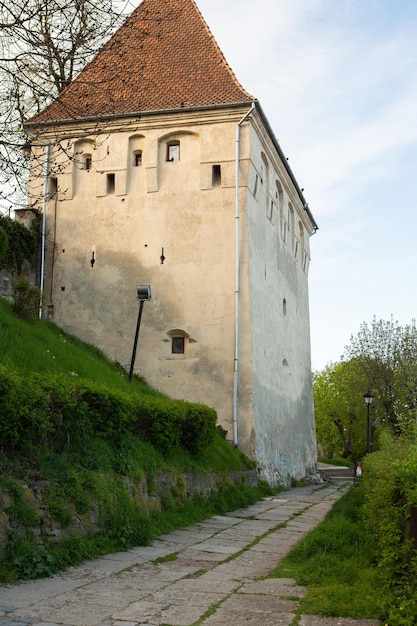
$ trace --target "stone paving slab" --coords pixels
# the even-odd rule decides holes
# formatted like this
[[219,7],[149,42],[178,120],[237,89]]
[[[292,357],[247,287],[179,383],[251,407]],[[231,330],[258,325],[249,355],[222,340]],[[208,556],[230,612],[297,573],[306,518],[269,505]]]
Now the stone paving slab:
[[[54,578],[7,586],[0,586],[0,626],[191,626],[197,622],[205,626],[289,626],[293,621],[298,600],[306,591],[290,579],[264,579],[275,567],[280,559],[298,539],[321,521],[342,493],[339,486],[329,485],[324,489],[311,486],[286,491],[285,496],[267,498],[247,508],[212,518],[158,538],[151,546],[135,548],[127,552],[115,553],[70,569]],[[379,623],[372,620],[344,620],[302,615],[298,626],[375,626]],[[174,560],[162,561],[167,555],[175,555]]]

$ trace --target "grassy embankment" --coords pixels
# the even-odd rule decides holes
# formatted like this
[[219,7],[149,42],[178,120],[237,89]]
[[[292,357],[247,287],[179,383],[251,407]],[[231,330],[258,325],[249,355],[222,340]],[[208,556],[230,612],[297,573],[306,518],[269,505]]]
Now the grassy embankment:
[[[12,524],[8,539],[8,562],[0,566],[0,579],[7,580],[49,575],[64,567],[107,552],[146,543],[159,534],[255,501],[265,493],[267,485],[254,489],[244,484],[233,486],[225,477],[217,494],[189,501],[179,479],[175,488],[164,498],[162,512],[148,514],[129,500],[125,477],[134,482],[146,478],[151,492],[157,471],[223,473],[252,469],[254,464],[227,442],[212,424],[205,436],[208,443],[196,451],[187,432],[180,434],[184,445],[166,445],[165,432],[170,401],[135,376],[130,384],[126,372],[118,365],[109,362],[100,351],[66,334],[53,324],[38,320],[31,324],[17,318],[6,301],[0,298],[0,414],[0,431],[4,433],[0,451],[0,486],[11,495],[12,501],[7,511]],[[36,538],[32,530],[37,524],[36,512],[24,496],[20,482],[32,483],[41,479],[49,482],[46,498],[49,515],[64,527],[71,524],[71,510],[85,513],[92,504],[98,502],[103,533],[88,537],[75,536],[55,543],[47,537]],[[194,414],[203,424],[205,413],[196,406],[174,401],[172,408],[178,422],[184,423],[184,414],[192,428]],[[120,404],[134,411],[125,422],[122,410],[108,427],[99,410],[108,399],[118,411]],[[38,436],[30,410],[9,401],[15,391],[15,403],[21,404],[15,386],[22,392],[29,388],[34,399],[29,398],[27,407],[35,407],[42,434]],[[153,438],[143,437],[140,425],[142,415],[147,422],[147,427]],[[51,415],[43,420],[39,407],[46,404]],[[162,419],[163,428],[156,430],[154,417]],[[165,444],[158,449],[154,441]],[[93,417],[87,407],[94,407]]]

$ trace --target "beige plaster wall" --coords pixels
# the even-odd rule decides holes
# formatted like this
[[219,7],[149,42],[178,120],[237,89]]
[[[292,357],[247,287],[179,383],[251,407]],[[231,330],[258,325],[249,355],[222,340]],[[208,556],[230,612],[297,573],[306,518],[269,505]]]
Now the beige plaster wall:
[[293,478],[299,479],[315,471],[316,455],[310,346],[308,287],[309,245],[309,220],[288,176],[282,169],[269,142],[261,138],[251,126],[251,168],[249,174],[246,218],[248,237],[248,280],[250,321],[253,362],[253,379],[254,419],[256,435],[256,456],[260,461],[261,474],[271,483],[290,484]]
[[[65,141],[65,151],[73,151],[71,160],[52,149],[51,172],[58,182],[58,193],[47,202],[47,224],[45,292],[54,321],[69,332],[101,348],[111,358],[129,369],[138,310],[136,284],[151,284],[152,300],[144,305],[135,370],[152,385],[170,396],[205,403],[217,409],[219,421],[232,439],[236,269],[235,238],[236,217],[235,170],[236,125],[246,111],[238,108],[204,113],[196,112],[150,116],[98,135],[93,133],[74,143]],[[276,180],[281,180],[285,209],[291,201],[298,220],[306,220],[292,184],[260,120],[256,115],[242,126],[240,180],[241,228],[238,418],[239,447],[258,460],[266,478],[272,482],[288,482],[289,477],[308,472],[313,464],[315,447],[312,410],[308,310],[307,264],[293,258],[290,245],[281,243],[279,207],[271,218],[267,210],[271,196],[276,203]],[[185,336],[185,355],[171,353],[171,336],[181,333]],[[166,162],[167,142],[180,141],[180,161]],[[213,165],[221,165],[221,184],[213,185]],[[133,154],[142,151],[142,165],[135,167]],[[92,155],[92,169],[85,170],[85,155]],[[282,299],[287,298],[287,317],[282,317]],[[304,253],[309,256],[307,232]]]

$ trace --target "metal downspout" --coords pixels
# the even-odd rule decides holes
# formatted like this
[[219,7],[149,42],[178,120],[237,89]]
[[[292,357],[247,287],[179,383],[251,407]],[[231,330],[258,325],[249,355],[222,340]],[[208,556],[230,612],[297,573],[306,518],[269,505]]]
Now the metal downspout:
[[39,318],[42,318],[44,290],[45,268],[45,251],[46,229],[46,214],[47,192],[49,172],[51,145],[49,142],[46,146],[46,159],[44,177],[43,200],[42,232],[41,247],[41,264],[40,287],[41,296],[39,312]]
[[42,300],[44,295],[45,269],[45,253],[46,231],[46,208],[47,200],[48,182],[50,166],[50,162],[51,148],[52,144],[29,132],[27,136],[29,145],[32,147],[32,140],[36,141],[33,145],[36,145],[37,141],[41,145],[46,147],[46,157],[44,169],[43,200],[42,219],[41,242],[41,258],[40,281],[40,305],[38,314],[39,318],[42,318],[43,306]]
[[254,110],[257,105],[253,102],[251,108],[237,124],[236,133],[236,171],[235,175],[236,193],[236,202],[235,225],[236,232],[235,236],[236,250],[235,301],[235,333],[234,356],[233,400],[233,442],[235,447],[238,447],[238,414],[237,407],[238,385],[239,331],[239,305],[240,283],[240,180],[239,176],[240,156],[240,134],[241,126],[244,122]]

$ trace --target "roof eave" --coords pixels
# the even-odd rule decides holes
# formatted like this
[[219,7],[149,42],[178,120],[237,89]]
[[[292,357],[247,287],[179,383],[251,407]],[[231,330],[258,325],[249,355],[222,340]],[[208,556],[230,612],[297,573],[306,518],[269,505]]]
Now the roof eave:
[[25,129],[42,128],[46,129],[56,126],[70,125],[75,123],[82,124],[92,122],[97,123],[98,118],[102,122],[108,122],[130,118],[137,119],[148,116],[172,114],[180,112],[186,112],[223,109],[250,106],[255,100],[251,99],[237,102],[192,106],[172,108],[168,109],[158,109],[147,111],[139,111],[133,112],[90,116],[73,118],[37,121],[30,121],[24,122],[23,126]]
[[301,190],[289,164],[272,129],[264,112],[258,100],[256,100],[256,109],[259,113],[271,139],[281,159],[292,182],[302,203],[303,207],[309,218],[313,227],[312,234],[316,232],[319,228],[314,218],[307,202]]

